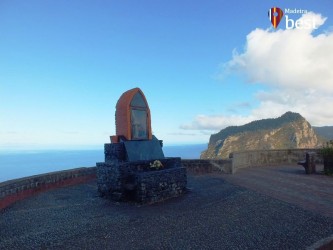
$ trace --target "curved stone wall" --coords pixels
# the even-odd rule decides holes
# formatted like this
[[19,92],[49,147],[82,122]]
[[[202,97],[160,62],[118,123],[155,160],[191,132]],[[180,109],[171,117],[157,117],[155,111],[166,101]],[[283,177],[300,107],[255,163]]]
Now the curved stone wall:
[[96,178],[96,167],[91,167],[89,168],[78,168],[69,170],[53,172],[49,173],[16,179],[3,182],[0,183],[0,209],[2,209],[17,201],[28,197],[38,193],[44,191],[64,186],[73,185],[85,182]]
[[[17,179],[1,182],[0,183],[0,210],[19,200],[23,199],[41,192],[60,187],[82,183],[91,180],[96,179],[96,167],[90,167],[88,168],[80,168],[62,171],[54,172]],[[205,174],[215,172],[231,173],[231,160],[210,160],[194,159],[192,160],[181,160],[182,164],[190,174]]]
[[[240,152],[233,153],[233,158],[229,160],[190,159],[182,160],[182,165],[186,168],[188,173],[193,174],[205,174],[214,172],[227,173],[236,173],[237,169],[250,167],[276,165],[293,164],[297,164],[298,161],[305,159],[305,153],[309,151],[318,151],[318,149],[286,149],[284,150],[260,150]],[[47,190],[64,186],[73,185],[96,179],[96,167],[92,167],[88,168],[80,168],[69,170],[55,172],[17,179],[7,181],[0,183],[0,210],[17,201],[38,193]]]

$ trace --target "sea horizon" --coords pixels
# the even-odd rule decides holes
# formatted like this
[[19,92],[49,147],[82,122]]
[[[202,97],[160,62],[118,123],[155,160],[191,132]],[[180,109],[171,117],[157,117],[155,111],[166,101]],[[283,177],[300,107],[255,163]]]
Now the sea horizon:
[[[0,182],[36,175],[52,172],[84,167],[91,167],[96,166],[96,162],[104,162],[104,148],[99,149],[36,149],[30,150],[26,149],[14,150],[13,149],[0,151]],[[165,157],[180,157],[184,159],[200,159],[200,153],[207,148],[207,144],[185,144],[183,145],[169,145],[163,146],[163,150]]]

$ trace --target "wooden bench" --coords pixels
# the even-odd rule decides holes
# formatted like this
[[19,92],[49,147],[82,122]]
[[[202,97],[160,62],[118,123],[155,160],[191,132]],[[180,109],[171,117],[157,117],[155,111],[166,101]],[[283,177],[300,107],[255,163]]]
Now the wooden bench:
[[316,166],[315,162],[316,154],[315,152],[306,152],[306,156],[305,160],[301,161],[300,161],[296,164],[301,165],[305,168],[306,175],[307,174],[312,174],[316,173]]

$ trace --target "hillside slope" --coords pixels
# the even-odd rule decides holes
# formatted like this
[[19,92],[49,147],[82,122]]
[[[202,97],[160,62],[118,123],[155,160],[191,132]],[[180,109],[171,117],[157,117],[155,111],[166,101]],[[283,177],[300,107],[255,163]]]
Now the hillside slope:
[[230,153],[240,151],[262,149],[274,149],[297,148],[310,148],[317,147],[322,144],[322,141],[308,122],[298,113],[287,112],[279,118],[265,119],[251,122],[242,126],[234,126],[228,127],[215,134],[211,135],[208,147],[209,148],[201,153],[201,158],[204,159],[228,158]]

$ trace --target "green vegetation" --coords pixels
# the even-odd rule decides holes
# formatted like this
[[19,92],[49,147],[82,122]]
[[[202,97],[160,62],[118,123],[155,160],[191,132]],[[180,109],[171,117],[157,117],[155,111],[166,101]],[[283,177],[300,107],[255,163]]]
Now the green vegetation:
[[320,149],[320,153],[324,158],[327,157],[332,157],[333,159],[333,140],[329,140],[331,141],[325,143],[327,144]]
[[333,140],[330,140],[330,141],[326,143],[327,144],[320,149],[320,154],[322,155],[324,162],[324,173],[327,175],[333,175]]

